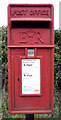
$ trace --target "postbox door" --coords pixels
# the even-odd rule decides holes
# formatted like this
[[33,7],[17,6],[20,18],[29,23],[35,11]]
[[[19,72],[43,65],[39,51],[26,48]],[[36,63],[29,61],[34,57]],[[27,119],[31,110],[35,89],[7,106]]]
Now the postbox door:
[[[51,54],[51,50],[50,48],[46,49],[46,48],[44,49],[40,48],[36,48],[37,50],[37,56],[36,58],[32,57],[34,58],[30,57],[26,58],[25,51],[26,51],[25,48],[20,48],[22,49],[14,49],[12,52],[13,56],[12,59],[12,63],[13,67],[12,65],[13,72],[12,70],[12,75],[14,75],[13,83],[12,86],[13,92],[13,96],[12,100],[15,100],[13,101],[14,105],[13,103],[13,109],[15,110],[26,111],[30,110],[28,111],[32,110],[32,111],[34,110],[35,112],[39,110],[50,110],[51,108],[51,85],[50,87],[51,83],[51,74],[50,70],[51,72],[52,61],[51,56],[52,58]],[[40,61],[40,94],[29,94],[31,93],[27,94],[28,93],[22,94],[22,60],[24,59],[33,59],[31,60],[36,59],[34,60],[39,59]],[[36,82],[35,80],[35,82],[34,85]]]

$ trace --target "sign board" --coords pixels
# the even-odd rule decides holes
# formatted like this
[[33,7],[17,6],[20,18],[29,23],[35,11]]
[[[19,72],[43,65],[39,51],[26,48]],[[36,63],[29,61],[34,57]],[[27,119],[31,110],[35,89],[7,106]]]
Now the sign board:
[[40,59],[22,59],[22,94],[40,94]]

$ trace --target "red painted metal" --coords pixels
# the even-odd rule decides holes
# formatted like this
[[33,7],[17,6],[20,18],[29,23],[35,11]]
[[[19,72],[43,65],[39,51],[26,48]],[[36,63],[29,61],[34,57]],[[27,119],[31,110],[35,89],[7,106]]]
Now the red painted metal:
[[[27,45],[27,48],[30,48],[28,47],[32,48],[36,47],[37,48],[54,48],[54,45],[36,45],[38,46],[34,45]],[[22,47],[26,48],[26,45],[9,45],[8,48],[19,48],[17,47],[21,48],[19,47],[23,48]]]
[[[53,5],[49,4],[29,4],[31,5],[23,4],[10,4],[8,7],[8,84],[9,102],[9,112],[13,114],[27,114],[46,113],[50,113],[53,111],[54,107],[54,14]],[[23,57],[25,59],[40,59],[40,86],[41,86],[40,90],[40,94],[22,94],[22,61]],[[27,56],[27,49],[29,49],[30,48],[34,48],[34,56]]]

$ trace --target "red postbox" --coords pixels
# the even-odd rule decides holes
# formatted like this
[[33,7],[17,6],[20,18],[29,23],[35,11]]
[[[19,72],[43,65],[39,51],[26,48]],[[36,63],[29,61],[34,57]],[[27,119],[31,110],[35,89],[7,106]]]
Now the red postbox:
[[54,17],[53,12],[54,14],[53,6],[50,4],[29,5],[25,4],[26,5],[16,4],[12,4],[8,6],[8,82],[9,100],[9,112],[13,114],[27,114],[46,113],[50,113],[52,112],[54,107],[53,108],[54,85],[54,21]]

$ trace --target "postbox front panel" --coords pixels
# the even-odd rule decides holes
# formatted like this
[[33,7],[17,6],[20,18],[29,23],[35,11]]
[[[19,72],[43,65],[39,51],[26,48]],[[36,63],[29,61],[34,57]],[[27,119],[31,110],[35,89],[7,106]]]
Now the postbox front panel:
[[30,28],[32,29],[27,28],[29,29],[25,28],[27,29],[21,28],[23,29],[18,28],[20,29],[13,28],[11,31],[11,45],[35,45],[33,44],[38,45],[51,45],[50,37],[51,37],[50,33],[50,29],[46,28],[45,29],[43,28],[39,29],[41,28],[37,29],[38,28],[34,29]]
[[54,85],[53,87],[54,79],[54,50],[53,31],[53,25],[52,16],[53,7],[50,5],[38,5],[33,7],[32,5],[28,6],[26,6],[26,10],[24,5],[22,8],[22,5],[11,5],[8,7],[9,11],[8,32],[8,78],[9,88],[8,86],[9,92],[9,112],[13,114],[17,114],[41,113],[51,113],[53,110],[53,99]]

